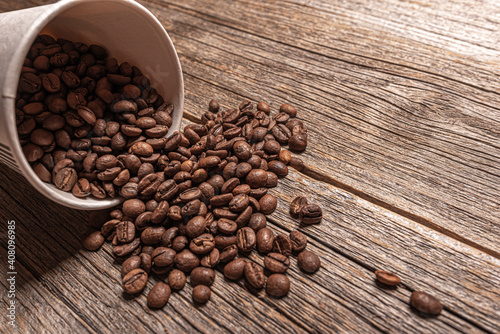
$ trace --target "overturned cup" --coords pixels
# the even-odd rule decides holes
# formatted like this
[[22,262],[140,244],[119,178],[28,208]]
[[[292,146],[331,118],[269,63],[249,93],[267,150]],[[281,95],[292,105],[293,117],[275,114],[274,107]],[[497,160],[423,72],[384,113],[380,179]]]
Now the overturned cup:
[[65,192],[56,188],[53,184],[43,182],[33,170],[23,153],[17,130],[15,105],[19,80],[25,58],[32,44],[39,34],[45,34],[58,38],[90,44],[99,44],[106,48],[110,56],[122,61],[126,61],[138,67],[150,80],[152,85],[165,100],[175,105],[172,114],[172,124],[167,135],[179,130],[182,119],[184,97],[182,72],[179,60],[171,40],[160,22],[146,9],[135,1],[127,0],[64,0],[53,4],[0,14],[0,26],[3,32],[0,38],[0,88],[1,92],[0,111],[0,162],[8,166],[13,170],[20,173],[40,192],[48,198],[60,204],[77,209],[95,210],[115,206],[122,201],[118,198],[95,199],[90,197],[82,198],[75,197],[71,192]]

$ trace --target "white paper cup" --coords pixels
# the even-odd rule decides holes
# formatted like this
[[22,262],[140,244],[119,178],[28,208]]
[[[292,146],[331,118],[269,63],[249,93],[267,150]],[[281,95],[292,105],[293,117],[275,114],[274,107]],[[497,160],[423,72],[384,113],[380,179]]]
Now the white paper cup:
[[66,206],[79,209],[94,210],[115,206],[122,201],[118,198],[112,199],[78,198],[67,192],[63,192],[51,184],[45,183],[39,179],[24,156],[18,137],[15,116],[15,101],[19,78],[24,60],[35,38],[41,33],[68,40],[101,45],[105,47],[111,57],[116,57],[120,63],[126,61],[138,67],[151,81],[151,85],[163,96],[164,100],[174,103],[175,110],[172,114],[173,124],[167,136],[180,128],[182,118],[184,97],[182,71],[174,46],[162,25],[149,11],[135,1],[127,0],[64,0],[53,4],[0,14],[0,27],[3,31],[0,35],[0,161],[21,174],[41,193],[52,200]]

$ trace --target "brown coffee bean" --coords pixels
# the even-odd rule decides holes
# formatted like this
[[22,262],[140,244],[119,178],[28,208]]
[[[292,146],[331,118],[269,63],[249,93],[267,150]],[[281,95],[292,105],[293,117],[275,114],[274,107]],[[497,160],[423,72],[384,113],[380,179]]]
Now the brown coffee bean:
[[235,243],[224,248],[223,249],[220,253],[219,260],[222,263],[226,263],[231,261],[234,260],[238,253],[238,249]]
[[133,270],[141,268],[141,262],[142,264],[141,257],[139,256],[131,256],[123,262],[121,269],[121,274],[122,278],[127,275],[127,274]]
[[247,174],[246,179],[246,183],[249,185],[253,188],[260,188],[265,186],[267,182],[267,178],[268,176],[265,170],[259,169],[253,169]]
[[156,247],[151,256],[153,263],[153,265],[159,267],[166,267],[172,265],[174,262],[174,258],[176,257],[176,253],[173,249],[165,247]]
[[320,268],[320,260],[318,256],[314,253],[306,250],[300,253],[297,258],[298,267],[308,273],[312,273],[316,271]]
[[36,145],[42,146],[46,146],[51,144],[54,140],[55,138],[52,132],[48,131],[44,129],[36,129],[31,133],[30,138],[31,142]]
[[211,293],[210,288],[204,285],[198,285],[193,288],[192,297],[194,302],[200,304],[206,304],[210,299]]
[[290,265],[290,261],[288,257],[282,254],[278,253],[269,253],[264,259],[264,267],[268,270],[273,273],[285,273],[288,269]]
[[233,151],[236,156],[240,159],[245,160],[251,157],[252,155],[252,149],[250,145],[245,141],[242,140],[235,142],[233,146]]
[[19,88],[23,91],[30,94],[33,94],[41,90],[42,86],[42,83],[40,79],[36,74],[30,73],[24,73],[23,75],[22,73],[19,83]]
[[208,233],[205,233],[191,240],[189,247],[190,250],[195,254],[203,255],[208,253],[210,252],[214,249],[215,245],[215,241],[213,235]]
[[199,257],[190,251],[191,250],[184,249],[184,250],[177,254],[174,259],[176,267],[180,270],[184,271],[185,272],[189,272],[195,268],[199,266],[200,262]]
[[191,284],[194,286],[200,285],[211,286],[215,279],[215,273],[212,269],[204,267],[198,267],[194,269],[193,269],[190,275],[191,280]]
[[134,154],[140,156],[147,157],[151,156],[154,152],[154,151],[151,145],[145,142],[136,142],[131,147],[130,146],[129,153]]
[[292,245],[290,239],[286,236],[282,234],[278,234],[275,238],[273,244],[273,252],[280,253],[286,256],[290,256],[292,251]]
[[273,161],[268,162],[268,167],[269,171],[274,173],[275,174],[279,177],[283,177],[287,175],[288,175],[288,169],[286,165],[282,162],[277,160],[273,160]]
[[124,292],[131,294],[135,294],[141,292],[145,287],[147,283],[148,277],[147,273],[141,269],[134,269],[125,276],[122,281],[123,287]]
[[269,276],[266,283],[266,293],[273,297],[280,298],[285,296],[289,293],[290,287],[290,283],[289,279],[285,275],[278,273]]
[[291,243],[293,252],[300,252],[304,250],[306,248],[307,244],[307,240],[306,236],[302,233],[298,231],[292,231],[289,236]]
[[256,244],[256,236],[254,230],[249,227],[242,227],[244,228],[239,229],[236,236],[237,240],[237,246],[240,251],[245,252],[250,252],[255,244]]
[[394,274],[383,270],[376,270],[375,273],[377,281],[385,285],[390,286],[395,286],[401,283],[401,281],[398,276]]
[[53,179],[54,184],[57,188],[62,190],[65,191],[71,191],[78,179],[78,176],[76,170],[72,168],[63,168],[63,169],[59,171],[55,177]]
[[[234,197],[229,203],[229,209],[234,212],[241,212],[246,209],[249,205],[249,196],[245,194],[239,194]],[[232,198],[232,196],[234,195],[230,194]],[[221,195],[219,196],[223,196],[225,195]]]
[[167,303],[169,298],[171,294],[171,291],[170,286],[162,282],[158,282],[150,291],[148,294],[147,300],[147,304],[149,308],[161,308]]
[[237,280],[243,277],[246,264],[246,260],[242,258],[238,258],[238,259],[233,260],[225,265],[223,272],[225,277],[231,280]]
[[146,210],[146,206],[145,206],[144,202],[138,199],[128,199],[130,200],[126,200],[123,204],[123,210],[122,208],[124,215],[125,215],[129,217],[136,218],[137,217]]
[[216,248],[215,248],[211,250],[209,254],[207,254],[201,259],[200,264],[201,266],[210,268],[214,268],[219,263],[220,259],[220,251]]
[[217,221],[217,228],[220,233],[226,234],[230,234],[235,233],[238,227],[237,225],[234,221],[227,219],[222,218]]
[[300,212],[302,211],[303,207],[307,205],[308,203],[307,198],[302,196],[298,196],[291,202],[289,211],[293,218],[294,217],[298,217]]
[[199,167],[204,168],[212,168],[217,166],[221,163],[221,159],[217,156],[207,156],[209,157],[201,158],[199,161]]
[[263,288],[266,282],[266,278],[263,271],[262,267],[261,267],[257,264],[253,262],[247,262],[244,267],[244,275],[247,281],[252,287],[256,289],[260,289]]
[[204,232],[206,225],[206,221],[204,217],[200,216],[197,216],[189,220],[186,226],[186,232],[189,237],[194,238],[200,235]]
[[171,289],[174,290],[181,290],[184,286],[186,282],[186,275],[182,271],[177,269],[173,269],[170,273],[168,277],[168,283]]
[[274,234],[270,228],[264,227],[257,232],[256,239],[256,246],[259,253],[265,254],[270,253],[273,249],[274,241],[275,237]]
[[89,251],[95,251],[99,249],[101,247],[105,240],[104,236],[102,235],[100,231],[94,231],[85,238],[82,243],[84,248]]
[[315,204],[306,204],[299,213],[299,218],[303,223],[308,225],[315,224],[321,222],[322,216],[322,208]]
[[165,228],[163,226],[160,226],[156,227],[149,227],[142,231],[141,236],[141,240],[144,244],[148,245],[152,245],[160,243],[165,232]]
[[436,298],[429,294],[425,292],[413,291],[410,298],[410,305],[419,311],[429,315],[436,316],[442,312],[443,308],[442,304]]
[[289,166],[297,170],[298,171],[303,171],[306,167],[304,164],[304,163],[300,158],[292,157],[290,161]]
[[302,152],[306,149],[307,145],[307,138],[305,134],[294,134],[289,138],[288,143],[290,150],[297,152]]
[[51,182],[51,178],[52,179],[50,171],[41,163],[36,163],[33,165],[33,169],[35,173],[42,181],[47,182]]

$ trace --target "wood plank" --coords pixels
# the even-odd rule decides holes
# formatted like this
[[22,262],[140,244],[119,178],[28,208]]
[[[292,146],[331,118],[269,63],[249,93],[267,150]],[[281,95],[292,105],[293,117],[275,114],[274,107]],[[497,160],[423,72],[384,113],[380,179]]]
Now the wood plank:
[[[438,319],[430,321],[412,314],[407,304],[409,291],[402,288],[398,293],[382,291],[374,284],[372,272],[311,239],[311,248],[323,258],[323,269],[316,275],[305,275],[294,265],[289,276],[293,285],[292,292],[287,298],[276,300],[262,296],[255,297],[236,284],[225,281],[220,273],[217,274],[212,301],[205,307],[197,308],[191,304],[191,289],[189,285],[179,293],[173,294],[167,307],[157,313],[146,308],[144,295],[129,301],[121,293],[119,268],[114,261],[108,244],[98,253],[81,252],[78,242],[84,232],[86,213],[62,207],[50,202],[37,193],[19,175],[14,175],[10,181],[2,180],[0,184],[2,206],[7,209],[1,218],[16,217],[19,249],[18,258],[34,274],[35,280],[30,284],[41,284],[60,305],[52,306],[53,310],[61,312],[67,308],[76,312],[81,319],[96,332],[133,330],[138,331],[145,326],[156,333],[163,333],[165,328],[189,331],[195,329],[202,332],[262,332],[266,331],[309,332],[327,332],[331,330],[344,332],[405,331],[425,330],[435,332],[456,332],[467,328],[469,332],[479,332],[478,328],[445,311]],[[67,323],[65,329],[75,329],[74,315],[68,313],[65,317]],[[35,204],[26,207],[20,204],[27,195]],[[271,225],[277,231],[286,232],[278,226]],[[157,280],[153,280],[148,285],[148,291]],[[254,255],[253,259],[263,262],[261,258]],[[168,321],[162,317],[164,313],[169,315]]]
[[[426,48],[427,34],[417,39],[414,33],[404,38],[404,23],[377,20],[378,31],[365,36],[372,30],[369,11],[357,22],[358,16],[343,15],[341,10],[324,11],[287,2],[271,2],[261,3],[238,1],[222,6],[214,1],[142,1],[162,22],[172,37],[181,59],[186,77],[199,78],[193,85],[186,81],[186,111],[199,116],[212,96],[206,93],[226,89],[236,96],[269,101],[275,110],[283,101],[299,106],[300,115],[310,128],[310,146],[304,157],[315,173],[327,181],[362,194],[371,201],[381,203],[421,223],[496,256],[500,256],[498,217],[500,213],[499,189],[495,185],[500,183],[500,149],[498,142],[500,127],[497,91],[500,85],[498,69],[484,53],[476,57],[478,46],[461,45],[461,52],[451,50],[459,43],[449,37],[438,45],[440,31],[433,34],[434,48]],[[391,4],[390,11],[404,11],[406,7]],[[490,40],[495,36],[493,31],[481,40]],[[226,100],[227,105],[234,105],[241,100]],[[398,25],[397,33],[393,33],[392,25]],[[467,15],[463,9],[455,15]],[[334,5],[346,7],[350,2]],[[498,50],[488,49],[490,55]],[[445,51],[435,53],[438,47]]]

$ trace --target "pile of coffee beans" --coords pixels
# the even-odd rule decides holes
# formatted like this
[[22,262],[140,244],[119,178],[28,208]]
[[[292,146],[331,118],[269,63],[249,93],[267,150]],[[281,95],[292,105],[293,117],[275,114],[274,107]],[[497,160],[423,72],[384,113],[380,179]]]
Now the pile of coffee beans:
[[71,192],[78,197],[93,196],[100,199],[119,195],[130,198],[140,177],[153,171],[153,164],[166,164],[170,162],[160,155],[168,140],[164,137],[172,124],[171,114],[174,109],[173,105],[165,102],[138,68],[126,62],[119,64],[115,58],[109,58],[104,47],[59,39],[46,35],[39,35],[35,41],[25,59],[19,83],[16,104],[16,118],[18,134],[26,158],[42,181],[53,183],[60,190]]
[[[410,306],[419,312],[429,316],[435,316],[439,315],[443,311],[443,307],[439,300],[427,293],[418,291],[413,291],[410,298]],[[381,270],[376,270],[375,273],[376,279],[380,286],[385,287],[395,287],[401,283],[400,278],[395,274],[387,271]]]

